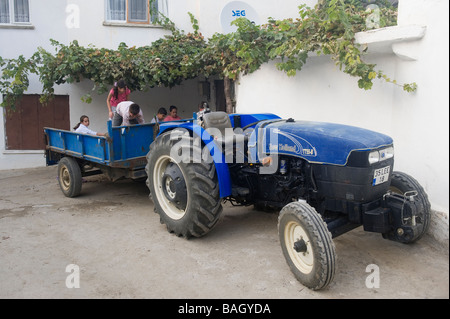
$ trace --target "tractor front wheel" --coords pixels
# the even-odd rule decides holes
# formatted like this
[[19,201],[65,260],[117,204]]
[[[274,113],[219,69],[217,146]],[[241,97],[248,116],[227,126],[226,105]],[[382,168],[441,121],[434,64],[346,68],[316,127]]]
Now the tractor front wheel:
[[305,202],[292,202],[284,207],[280,213],[278,224],[278,232],[282,250],[288,265],[298,281],[308,288],[315,290],[319,290],[327,287],[334,277],[336,264],[336,255],[331,233],[328,231],[327,226],[315,209]]

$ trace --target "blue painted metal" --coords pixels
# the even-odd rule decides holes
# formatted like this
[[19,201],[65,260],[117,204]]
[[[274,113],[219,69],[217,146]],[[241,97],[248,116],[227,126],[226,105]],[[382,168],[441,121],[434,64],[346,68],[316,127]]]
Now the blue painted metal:
[[256,121],[269,120],[280,119],[280,117],[274,114],[270,113],[262,113],[260,114],[231,114],[230,117],[231,122],[233,127],[235,127],[235,117],[239,116],[240,117],[241,127],[244,127],[253,123],[258,122]]
[[390,145],[394,142],[391,137],[377,132],[357,127],[345,125],[319,122],[299,121],[284,121],[264,122],[257,125],[249,140],[249,150],[253,161],[258,163],[258,146],[261,153],[281,154],[303,158],[312,163],[340,165],[345,165],[349,156],[351,151],[359,151],[375,149]]
[[48,128],[43,128],[48,137],[49,142],[48,146],[50,150],[67,155],[84,159],[103,164],[109,162],[109,153],[105,152],[107,143],[105,138],[67,131]]
[[[185,122],[176,121],[174,122],[164,122],[160,124],[160,130],[159,135],[176,128],[189,130],[196,136],[200,137],[205,145],[207,146],[213,159],[217,173],[220,190],[221,199],[231,195],[232,182],[231,179],[228,165],[226,162],[222,147],[216,143],[214,139],[208,132],[198,125],[197,126],[196,121],[191,121]],[[261,120],[267,120],[280,119],[280,117],[276,115],[268,113],[264,113],[262,114],[231,114],[230,118],[233,128],[234,126],[234,119],[236,116],[240,116],[241,124],[241,128]]]
[[[194,133],[193,135],[201,138],[202,142],[207,146],[209,150],[214,162],[219,184],[221,199],[231,195],[232,184],[228,164],[226,163],[225,156],[222,149],[222,146],[217,144],[212,136],[208,132],[198,125],[192,119],[185,121],[173,121],[160,123],[160,130],[159,135],[177,128],[178,129],[184,129]],[[280,119],[280,117],[276,115],[268,113],[264,113],[260,114],[234,114],[230,115],[230,120],[234,128],[234,118],[239,115],[241,119],[241,127],[244,127],[258,121],[267,120]]]
[[198,125],[197,126],[196,121],[191,122],[167,122],[161,123],[159,135],[172,130],[176,128],[177,129],[185,130],[193,133],[194,138],[199,137],[208,148],[213,159],[215,166],[216,171],[218,178],[221,199],[231,195],[231,179],[229,170],[228,165],[225,160],[225,157],[220,146],[216,143],[214,139],[208,132]]
[[123,167],[129,167],[129,160],[139,158],[145,157],[149,151],[149,147],[153,140],[153,136],[154,124],[146,124],[127,126],[112,127],[111,121],[108,121],[108,133],[112,139],[112,143],[110,146],[111,156],[111,160],[110,164],[119,163]]
[[[147,124],[127,126],[112,127],[111,121],[108,121],[108,133],[111,138],[110,142],[104,137],[78,133],[74,132],[50,128],[43,128],[48,138],[48,149],[55,152],[109,166],[124,168],[141,168],[145,167],[145,161],[138,161],[146,158],[150,145],[153,141],[153,132],[154,124]],[[47,163],[50,165],[54,163]]]

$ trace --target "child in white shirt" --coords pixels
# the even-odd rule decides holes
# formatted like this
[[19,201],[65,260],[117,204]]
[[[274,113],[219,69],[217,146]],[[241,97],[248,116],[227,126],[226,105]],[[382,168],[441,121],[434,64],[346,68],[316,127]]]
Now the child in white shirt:
[[80,121],[74,128],[75,132],[80,133],[92,135],[101,136],[105,136],[105,134],[104,133],[100,133],[90,130],[88,127],[90,123],[89,121],[89,117],[85,115],[83,115],[80,117]]

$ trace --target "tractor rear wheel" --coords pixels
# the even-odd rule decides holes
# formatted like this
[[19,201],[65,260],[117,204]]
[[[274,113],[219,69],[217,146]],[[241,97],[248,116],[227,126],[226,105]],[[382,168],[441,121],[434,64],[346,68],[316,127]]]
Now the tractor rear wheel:
[[167,226],[168,231],[187,238],[204,236],[216,225],[222,212],[222,208],[217,175],[212,159],[199,161],[201,155],[208,156],[207,148],[203,149],[199,146],[194,145],[192,137],[184,135],[177,139],[177,133],[168,132],[161,135],[151,144],[147,159],[146,171],[147,175],[147,185],[150,191],[150,195],[155,207],[155,212],[160,215],[160,221]]
[[328,286],[333,279],[335,273],[336,263],[336,255],[331,233],[328,231],[327,226],[315,209],[305,202],[292,202],[284,207],[280,213],[278,224],[278,232],[282,250],[288,265],[298,281],[308,288],[315,290],[319,290]]

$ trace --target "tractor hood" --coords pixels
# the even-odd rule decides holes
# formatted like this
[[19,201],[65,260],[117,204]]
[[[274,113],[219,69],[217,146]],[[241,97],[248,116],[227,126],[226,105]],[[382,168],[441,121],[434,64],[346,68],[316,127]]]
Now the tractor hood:
[[250,137],[249,142],[249,149],[251,157],[259,161],[257,146],[259,144],[263,148],[258,151],[273,154],[283,154],[303,158],[312,163],[317,163],[339,165],[345,165],[349,156],[351,151],[358,150],[362,151],[376,149],[393,144],[393,140],[389,136],[366,129],[345,125],[330,123],[292,120],[280,120],[269,120],[258,123]]

